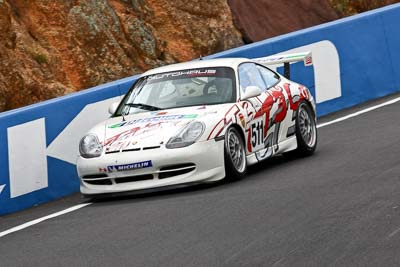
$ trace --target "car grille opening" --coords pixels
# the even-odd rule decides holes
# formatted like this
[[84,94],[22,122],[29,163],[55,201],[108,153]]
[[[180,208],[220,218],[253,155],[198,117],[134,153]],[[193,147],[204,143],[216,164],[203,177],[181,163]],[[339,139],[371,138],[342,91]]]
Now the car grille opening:
[[185,163],[183,164],[178,164],[165,167],[161,168],[160,171],[158,178],[161,179],[170,178],[175,176],[182,175],[188,173],[192,171],[196,168],[196,165],[192,163]]
[[117,184],[122,183],[134,182],[147,180],[151,180],[153,179],[153,175],[151,174],[146,174],[144,175],[131,176],[127,177],[115,178],[115,181]]
[[112,183],[111,179],[102,179],[98,180],[84,180],[84,182],[89,184],[96,185],[112,185]]
[[106,174],[92,174],[90,175],[85,175],[81,178],[86,179],[92,179],[101,178],[105,178],[109,176]]
[[112,185],[112,183],[111,179],[100,179],[102,178],[106,178],[109,176],[106,174],[92,174],[88,175],[84,175],[82,178],[84,182],[89,184],[96,185]]

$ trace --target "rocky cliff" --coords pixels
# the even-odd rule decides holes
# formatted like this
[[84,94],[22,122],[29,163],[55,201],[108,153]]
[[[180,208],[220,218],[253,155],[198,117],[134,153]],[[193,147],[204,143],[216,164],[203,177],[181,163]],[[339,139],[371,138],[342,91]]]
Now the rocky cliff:
[[48,99],[142,72],[153,67],[192,59],[242,45],[243,41],[252,42],[311,26],[394,2],[400,0],[287,0],[283,1],[265,0],[93,0],[0,0],[0,112]]
[[242,33],[245,41],[249,43],[262,40],[271,37],[309,27],[340,18],[330,3],[328,0],[321,0],[319,1],[311,0],[280,1],[268,0],[246,1],[240,0],[228,0],[230,6],[232,10],[235,23],[238,28]]
[[382,7],[388,5],[400,2],[400,0],[329,0],[329,1],[331,5],[336,11],[340,16],[349,16],[353,15],[370,10]]
[[156,66],[181,61],[186,61],[204,55],[242,45],[241,35],[233,25],[230,9],[225,0],[214,0],[211,5],[208,1],[186,0],[17,0],[0,0],[0,111],[11,109],[72,92],[138,73]]

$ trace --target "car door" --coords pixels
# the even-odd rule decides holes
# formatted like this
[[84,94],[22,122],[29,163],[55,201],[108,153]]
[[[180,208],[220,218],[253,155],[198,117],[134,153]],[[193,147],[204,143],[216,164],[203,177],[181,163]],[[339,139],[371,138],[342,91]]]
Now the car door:
[[242,63],[238,69],[240,90],[240,94],[243,95],[249,86],[257,86],[263,91],[261,95],[246,100],[241,102],[241,106],[244,110],[247,122],[246,127],[246,144],[248,154],[263,150],[265,147],[265,140],[268,127],[268,123],[267,118],[263,104],[270,97],[267,91],[267,87],[255,63]]
[[269,95],[269,99],[266,101],[265,108],[266,115],[269,119],[268,127],[268,131],[266,139],[266,145],[273,148],[272,154],[279,151],[279,143],[285,140],[287,136],[288,128],[292,124],[292,119],[293,115],[291,110],[289,110],[288,105],[288,96],[286,91],[279,84],[280,80],[280,76],[276,73],[269,69],[265,67],[260,65],[256,65],[263,79],[267,86],[267,92]]

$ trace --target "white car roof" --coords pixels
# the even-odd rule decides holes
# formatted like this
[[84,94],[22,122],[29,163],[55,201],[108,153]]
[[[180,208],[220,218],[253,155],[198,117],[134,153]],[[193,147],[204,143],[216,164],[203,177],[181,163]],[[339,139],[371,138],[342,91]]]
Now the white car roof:
[[188,69],[198,68],[217,67],[230,67],[235,69],[238,65],[244,62],[251,62],[251,60],[246,58],[223,58],[219,59],[206,59],[187,62],[174,64],[160,67],[149,70],[142,74],[141,76],[146,76],[155,74]]

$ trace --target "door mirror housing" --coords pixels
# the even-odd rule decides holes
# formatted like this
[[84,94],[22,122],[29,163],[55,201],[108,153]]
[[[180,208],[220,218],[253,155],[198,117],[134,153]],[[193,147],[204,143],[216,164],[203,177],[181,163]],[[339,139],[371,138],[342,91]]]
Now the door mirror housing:
[[116,111],[119,105],[119,102],[115,102],[111,104],[108,109],[109,114],[113,115]]
[[248,86],[247,88],[246,86],[244,93],[242,95],[241,100],[246,100],[253,97],[257,97],[257,96],[261,95],[262,91],[259,87],[255,86]]

